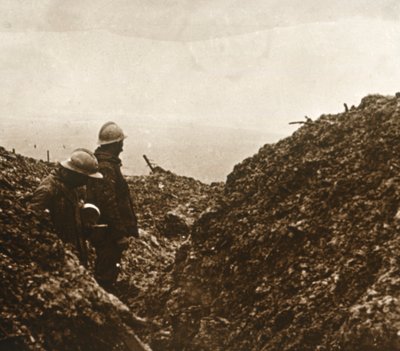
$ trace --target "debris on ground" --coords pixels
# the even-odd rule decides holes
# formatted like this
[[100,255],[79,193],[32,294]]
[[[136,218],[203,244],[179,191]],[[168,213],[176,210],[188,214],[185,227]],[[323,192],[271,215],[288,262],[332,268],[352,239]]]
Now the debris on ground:
[[[153,284],[159,274],[172,266],[177,248],[186,240],[193,222],[212,204],[211,196],[223,189],[220,183],[211,187],[191,178],[178,176],[168,171],[160,172],[146,176],[129,177],[129,183],[139,219],[140,231],[139,238],[131,238],[129,247],[124,254],[119,280],[113,295],[107,293],[97,285],[91,272],[79,265],[72,248],[61,243],[57,238],[49,219],[28,211],[27,206],[34,190],[55,165],[36,160],[12,153],[0,148],[1,221],[2,225],[0,271],[4,288],[0,296],[1,310],[0,349],[13,350],[27,349],[60,350],[80,349],[89,350],[124,350],[134,342],[133,330],[139,333],[144,329],[157,325],[153,323],[138,323],[139,319],[132,311],[138,311],[149,285]],[[94,252],[92,248],[90,257],[93,262]],[[177,216],[175,222],[169,218],[173,215]],[[162,232],[160,228],[166,228],[168,234]],[[131,310],[119,300],[127,303]]]
[[293,350],[400,350],[400,344],[400,254],[400,157],[400,98],[371,95],[363,99],[358,107],[336,115],[323,115],[317,120],[307,122],[291,136],[275,144],[263,146],[257,154],[238,164],[227,178],[223,199],[217,207],[201,216],[192,227],[191,240],[177,250],[174,268],[148,292],[144,313],[157,318],[168,332],[163,338],[152,336],[154,350],[241,350],[246,351]]
[[[172,270],[177,250],[191,239],[189,235],[193,224],[200,216],[218,203],[223,189],[223,183],[216,183],[208,185],[189,177],[180,176],[168,171],[151,173],[145,176],[131,176],[127,178],[131,193],[137,213],[140,230],[138,239],[132,238],[128,249],[124,254],[121,265],[121,271],[117,284],[117,296],[133,310],[142,313],[144,304],[149,288],[160,283],[164,273]],[[145,330],[145,333],[139,335],[149,339],[149,334],[155,333],[163,339],[168,332],[163,327],[159,330]],[[163,290],[168,291],[170,280],[166,280],[161,283]],[[158,323],[158,315],[153,315],[150,319]]]
[[[0,276],[2,288],[0,294],[0,350],[120,350],[133,351],[140,343],[134,332],[139,320],[121,301],[98,286],[91,273],[81,266],[71,247],[62,243],[55,234],[50,221],[28,210],[26,204],[41,179],[50,172],[51,165],[10,153],[0,147],[0,215],[1,225],[0,248]],[[151,350],[143,344],[141,350]]]
[[[144,176],[129,177],[128,182],[138,216],[140,229],[139,238],[131,238],[122,262],[120,275],[114,297],[98,287],[90,271],[82,268],[70,249],[57,240],[49,223],[26,210],[25,204],[37,184],[48,172],[51,165],[13,154],[0,147],[0,214],[2,229],[0,244],[2,289],[0,297],[1,308],[0,345],[23,350],[126,350],[134,332],[156,351],[182,350],[191,351],[283,351],[308,350],[329,351],[400,350],[400,344],[400,157],[400,93],[394,97],[377,95],[366,96],[358,106],[336,115],[323,115],[314,121],[308,118],[293,135],[276,143],[263,146],[258,153],[235,166],[225,183],[207,184],[163,170]],[[131,311],[145,318],[144,322]]]

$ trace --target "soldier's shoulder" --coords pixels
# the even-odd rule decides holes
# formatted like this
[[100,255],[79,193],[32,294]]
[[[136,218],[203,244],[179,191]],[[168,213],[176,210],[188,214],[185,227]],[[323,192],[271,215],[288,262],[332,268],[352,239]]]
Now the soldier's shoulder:
[[62,185],[61,182],[54,174],[51,173],[45,177],[42,181],[39,186],[46,189],[53,189],[61,186]]
[[33,195],[33,199],[43,199],[52,197],[57,195],[60,191],[62,187],[62,184],[51,174],[50,174],[43,179],[36,190],[34,191]]
[[117,174],[117,170],[114,164],[113,164],[109,162],[102,162],[100,163],[99,164],[99,172],[102,173],[103,177],[107,179],[108,178],[115,178]]
[[99,169],[99,170],[112,171],[114,171],[115,167],[113,163],[105,161],[101,162],[100,161],[98,165]]

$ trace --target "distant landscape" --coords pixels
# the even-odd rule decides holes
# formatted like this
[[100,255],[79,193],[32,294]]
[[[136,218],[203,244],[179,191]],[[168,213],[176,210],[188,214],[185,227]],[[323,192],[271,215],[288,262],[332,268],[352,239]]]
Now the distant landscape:
[[[128,137],[125,142],[124,151],[121,155],[124,173],[128,175],[135,175],[148,174],[149,170],[142,156],[144,153],[158,165],[177,174],[193,177],[207,183],[218,181],[224,181],[235,165],[244,159],[253,155],[263,144],[276,142],[284,136],[271,133],[267,130],[247,129],[241,129],[233,127],[201,125],[184,122],[176,124],[153,120],[130,121],[126,119],[122,121],[116,120],[124,129]],[[77,147],[85,147],[93,150],[96,146],[98,129],[106,120],[94,118],[83,119],[78,122],[77,119],[40,117],[34,118],[1,118],[0,123],[0,145],[10,150],[14,149],[18,153],[46,161],[48,149],[50,153],[50,161],[59,161],[67,158],[72,150]]]

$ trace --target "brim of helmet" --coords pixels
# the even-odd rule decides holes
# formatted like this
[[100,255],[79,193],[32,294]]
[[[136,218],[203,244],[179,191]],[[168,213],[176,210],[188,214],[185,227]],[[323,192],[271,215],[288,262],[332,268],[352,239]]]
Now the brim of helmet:
[[103,178],[103,176],[100,172],[90,173],[87,172],[78,168],[72,164],[70,160],[65,160],[60,163],[62,167],[87,176],[92,178],[101,179]]
[[106,145],[119,142],[127,138],[129,136],[125,135],[124,136],[123,138],[116,139],[118,140],[104,141],[98,140],[97,144],[100,145]]

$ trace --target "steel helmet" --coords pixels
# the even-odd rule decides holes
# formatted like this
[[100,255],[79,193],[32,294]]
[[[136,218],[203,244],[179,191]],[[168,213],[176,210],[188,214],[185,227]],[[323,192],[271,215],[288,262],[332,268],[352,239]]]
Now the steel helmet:
[[103,178],[102,174],[98,172],[98,162],[94,154],[90,151],[86,149],[82,148],[78,148],[72,152],[70,158],[66,160],[61,162],[61,166],[65,168],[81,174],[83,174],[93,178]]
[[124,140],[127,136],[123,133],[123,131],[116,123],[112,122],[106,122],[101,128],[99,132],[98,140],[98,144],[101,145],[109,144],[117,142]]

